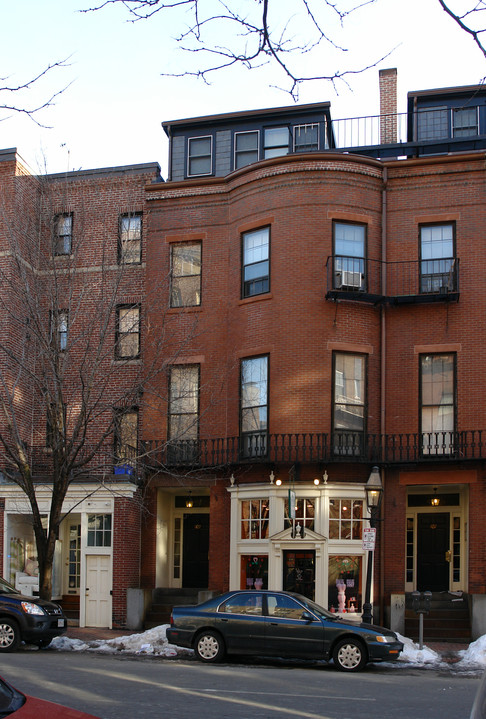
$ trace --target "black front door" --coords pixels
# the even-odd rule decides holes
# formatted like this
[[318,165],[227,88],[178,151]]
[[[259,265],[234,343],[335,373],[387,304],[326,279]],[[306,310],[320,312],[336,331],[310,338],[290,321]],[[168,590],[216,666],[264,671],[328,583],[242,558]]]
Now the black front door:
[[423,513],[418,515],[417,536],[417,591],[449,591],[449,569],[450,565],[446,558],[446,554],[450,548],[450,513]]
[[315,596],[315,551],[298,551],[288,550],[284,552],[283,575],[283,587],[284,591],[289,591],[298,593],[310,599],[314,600]]
[[183,529],[183,588],[199,588],[203,589],[208,587],[208,562],[209,540],[209,514],[189,514],[184,514]]

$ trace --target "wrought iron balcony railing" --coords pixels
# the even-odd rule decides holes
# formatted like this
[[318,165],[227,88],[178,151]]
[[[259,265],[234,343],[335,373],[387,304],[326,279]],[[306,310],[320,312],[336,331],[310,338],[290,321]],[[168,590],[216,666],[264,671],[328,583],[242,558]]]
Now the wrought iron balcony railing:
[[341,298],[364,302],[397,304],[408,303],[427,303],[441,301],[457,301],[459,297],[459,259],[454,257],[419,260],[392,262],[340,255],[327,257],[326,268],[326,298],[334,300]]
[[[415,463],[456,463],[486,460],[486,430],[446,431],[427,433],[404,433],[385,435],[340,431],[333,433],[308,433],[268,434],[264,433],[241,437],[206,438],[197,440],[159,441],[143,441],[138,448],[131,448],[131,458],[115,458],[108,449],[100,451],[89,463],[78,470],[72,478],[80,481],[116,479],[119,474],[132,481],[139,481],[150,472],[195,469],[210,469],[250,464],[284,464],[307,463],[311,464],[358,463],[388,465],[405,465]],[[34,480],[49,481],[53,470],[52,454],[43,447],[28,448]],[[0,469],[0,484],[8,482],[13,468],[3,465]]]
[[403,433],[390,435],[368,434],[357,432],[270,434],[253,435],[250,442],[248,436],[175,441],[170,443],[143,442],[144,462],[149,469],[161,469],[173,467],[219,467],[231,465],[254,463],[318,463],[345,462],[395,464],[474,461],[486,459],[486,430],[469,430],[453,432],[446,431],[427,433]]

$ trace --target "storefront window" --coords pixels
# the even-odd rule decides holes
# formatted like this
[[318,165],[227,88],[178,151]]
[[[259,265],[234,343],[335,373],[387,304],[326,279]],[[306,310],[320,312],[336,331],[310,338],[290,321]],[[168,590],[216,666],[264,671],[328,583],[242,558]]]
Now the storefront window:
[[268,555],[243,555],[241,558],[241,574],[240,589],[268,589]]
[[[295,522],[308,529],[314,530],[315,507],[315,503],[313,499],[303,498],[295,500]],[[285,499],[285,528],[292,526],[292,521],[290,518],[289,505],[289,501]]]
[[346,613],[360,612],[362,601],[362,556],[339,555],[329,557],[328,588],[328,607],[331,612]]
[[362,536],[363,516],[363,500],[337,499],[330,499],[329,506],[329,539],[346,540],[361,540]]
[[268,538],[269,499],[255,499],[253,500],[245,500],[241,502],[241,539],[264,539]]

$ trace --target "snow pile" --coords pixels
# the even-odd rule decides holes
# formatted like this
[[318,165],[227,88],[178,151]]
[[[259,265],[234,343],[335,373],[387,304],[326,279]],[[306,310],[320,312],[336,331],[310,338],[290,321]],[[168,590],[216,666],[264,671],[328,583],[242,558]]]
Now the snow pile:
[[419,645],[410,639],[399,634],[397,634],[399,640],[404,644],[404,648],[397,661],[420,665],[440,663],[441,659],[440,655],[438,653],[424,645],[422,650]]
[[458,651],[458,655],[460,656],[460,660],[457,662],[456,667],[462,669],[472,667],[486,667],[486,635],[483,635],[469,645],[468,649],[464,650]]
[[168,643],[166,636],[166,630],[169,625],[162,625],[138,634],[133,634],[106,640],[91,640],[86,642],[64,636],[54,638],[48,648],[64,651],[94,651],[114,654],[119,653],[173,657],[184,654],[192,654],[192,650],[182,649]]

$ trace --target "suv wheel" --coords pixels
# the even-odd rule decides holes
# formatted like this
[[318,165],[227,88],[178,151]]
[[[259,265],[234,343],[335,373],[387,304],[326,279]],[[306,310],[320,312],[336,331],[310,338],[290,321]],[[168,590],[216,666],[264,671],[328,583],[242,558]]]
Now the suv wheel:
[[20,641],[20,633],[17,624],[13,621],[7,618],[8,619],[0,619],[0,652],[12,651],[18,648]]

